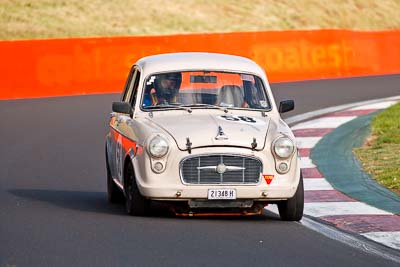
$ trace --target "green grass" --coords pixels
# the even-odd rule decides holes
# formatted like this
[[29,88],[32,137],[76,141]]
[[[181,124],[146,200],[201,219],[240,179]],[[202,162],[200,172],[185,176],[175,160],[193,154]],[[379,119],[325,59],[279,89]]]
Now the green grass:
[[400,0],[394,0],[379,1],[373,0],[251,0],[247,1],[229,0],[113,0],[106,1],[101,0],[0,0],[0,39],[22,39],[72,37],[105,36],[154,35],[199,32],[221,32],[296,29],[340,28],[366,30],[375,30],[400,28]]
[[359,148],[354,151],[361,163],[365,171],[372,175],[379,183],[400,195],[400,102],[374,117],[372,124],[372,133],[363,147]]

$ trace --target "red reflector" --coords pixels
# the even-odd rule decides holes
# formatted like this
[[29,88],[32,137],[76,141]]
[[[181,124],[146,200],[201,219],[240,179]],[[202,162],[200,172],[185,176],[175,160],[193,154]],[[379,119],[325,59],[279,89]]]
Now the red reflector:
[[272,181],[274,177],[274,175],[263,175],[264,178],[267,184],[269,185]]

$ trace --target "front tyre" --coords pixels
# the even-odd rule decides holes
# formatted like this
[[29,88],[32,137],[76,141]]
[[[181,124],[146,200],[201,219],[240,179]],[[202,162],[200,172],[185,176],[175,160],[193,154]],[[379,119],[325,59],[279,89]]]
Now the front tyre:
[[143,197],[140,192],[137,186],[136,180],[132,164],[128,163],[125,170],[125,180],[124,178],[125,183],[124,187],[125,191],[126,206],[127,214],[135,216],[141,216],[145,215],[148,211],[150,207],[150,201]]
[[295,195],[291,198],[284,201],[278,202],[278,208],[281,219],[285,221],[300,221],[303,215],[304,203],[304,195],[303,180],[302,173],[300,173],[300,177],[299,184],[296,191]]

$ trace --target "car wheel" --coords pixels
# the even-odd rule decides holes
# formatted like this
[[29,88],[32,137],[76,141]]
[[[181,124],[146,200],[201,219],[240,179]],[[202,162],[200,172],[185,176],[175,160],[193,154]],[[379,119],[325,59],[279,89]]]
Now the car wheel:
[[136,180],[132,164],[129,163],[126,168],[125,175],[125,184],[124,189],[125,187],[126,209],[128,214],[135,216],[142,216],[146,214],[150,207],[150,201],[143,197],[140,192],[137,186]]
[[303,178],[301,173],[300,176],[299,184],[296,191],[295,195],[291,198],[284,201],[278,202],[278,208],[281,219],[287,221],[300,221],[303,215],[304,203],[304,197]]
[[106,155],[106,160],[107,180],[107,197],[109,202],[112,203],[122,203],[124,199],[124,197],[123,193],[120,189],[115,183],[112,178],[112,176],[109,167],[108,161]]

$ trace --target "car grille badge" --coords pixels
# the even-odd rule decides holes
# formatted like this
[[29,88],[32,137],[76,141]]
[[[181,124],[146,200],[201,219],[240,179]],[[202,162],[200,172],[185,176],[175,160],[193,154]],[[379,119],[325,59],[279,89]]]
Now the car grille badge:
[[227,168],[226,167],[223,163],[221,163],[216,166],[216,172],[220,174],[221,174],[225,173]]

